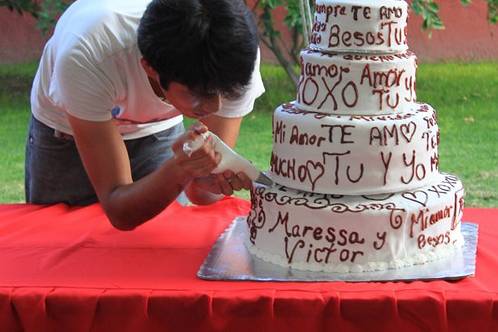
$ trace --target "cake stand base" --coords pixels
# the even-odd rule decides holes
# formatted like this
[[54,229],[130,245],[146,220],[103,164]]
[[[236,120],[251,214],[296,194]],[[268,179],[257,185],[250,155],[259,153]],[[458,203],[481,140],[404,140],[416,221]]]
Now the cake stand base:
[[246,217],[237,217],[220,236],[212,248],[197,274],[199,278],[209,280],[272,281],[312,282],[335,281],[361,282],[370,281],[397,281],[444,279],[454,280],[475,274],[478,233],[478,225],[468,222],[462,223],[461,229],[465,242],[463,248],[458,249],[455,255],[422,265],[416,265],[400,269],[392,269],[381,271],[354,273],[338,273],[303,271],[279,266],[262,260],[251,255],[243,242],[247,237]]

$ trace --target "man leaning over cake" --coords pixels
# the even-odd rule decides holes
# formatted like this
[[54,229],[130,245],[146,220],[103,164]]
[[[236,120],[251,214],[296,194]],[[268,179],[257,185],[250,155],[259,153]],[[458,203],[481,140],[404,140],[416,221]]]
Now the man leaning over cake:
[[[71,5],[60,18],[52,36],[46,44],[33,85],[31,95],[32,114],[26,148],[26,167],[25,171],[26,199],[27,203],[48,204],[61,202],[73,205],[86,205],[99,201],[113,226],[122,230],[131,230],[155,216],[175,200],[183,190],[195,204],[209,204],[234,191],[251,187],[251,180],[242,172],[225,171],[216,175],[211,174],[220,161],[220,155],[214,150],[213,139],[209,136],[196,151],[186,153],[185,145],[206,133],[208,128],[230,146],[235,146],[243,116],[252,110],[255,99],[265,91],[260,77],[257,30],[251,13],[241,0],[79,0]],[[201,120],[185,132],[182,122],[184,116]]]

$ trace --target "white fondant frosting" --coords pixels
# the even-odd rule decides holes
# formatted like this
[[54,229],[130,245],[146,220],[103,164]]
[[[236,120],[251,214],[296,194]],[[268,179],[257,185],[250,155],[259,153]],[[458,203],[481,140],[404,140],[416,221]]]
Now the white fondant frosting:
[[247,218],[249,234],[246,244],[252,254],[275,264],[302,270],[336,272],[381,271],[426,263],[453,254],[463,243],[460,226],[464,201],[462,184],[456,176],[438,173],[439,132],[435,111],[429,105],[416,103],[416,55],[407,48],[407,3],[403,0],[316,0],[314,21],[309,48],[300,53],[301,73],[298,84],[296,101],[276,108],[273,117],[273,146],[269,176],[277,183],[271,187],[256,184],[251,192],[251,211]]
[[416,100],[415,84],[416,76],[416,55],[409,51],[404,53],[385,55],[337,54],[326,54],[308,49],[301,51],[301,70],[296,101],[297,106],[303,110],[334,114],[375,115],[388,114],[407,111]]
[[413,104],[411,111],[380,116],[358,116],[332,115],[302,111],[290,104],[276,108],[273,118],[273,147],[270,165],[270,177],[279,184],[292,188],[316,193],[353,195],[364,194],[389,193],[421,187],[434,180],[438,175],[438,154],[439,132],[434,109],[426,104]]
[[385,0],[381,1],[361,0],[316,0],[315,11],[310,46],[325,52],[329,51],[338,52],[396,53],[405,51],[407,47],[407,2],[399,0]]
[[452,254],[453,250],[463,245],[463,238],[460,232],[460,226],[464,201],[462,184],[457,177],[449,174],[440,174],[434,182],[420,189],[390,194],[354,196],[326,195],[293,190],[282,186],[267,187],[256,184],[251,194],[252,208],[247,219],[249,235],[246,245],[254,255],[277,264],[303,270],[338,272],[356,272],[394,269],[417,264],[422,264]]

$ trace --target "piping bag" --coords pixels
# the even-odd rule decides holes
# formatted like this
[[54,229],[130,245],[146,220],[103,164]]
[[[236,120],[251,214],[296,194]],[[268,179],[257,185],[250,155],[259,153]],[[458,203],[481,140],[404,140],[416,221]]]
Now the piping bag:
[[219,163],[212,173],[217,174],[221,173],[227,170],[231,170],[235,173],[242,172],[246,174],[252,181],[269,186],[273,186],[273,182],[269,177],[259,170],[249,161],[240,155],[223,142],[218,136],[211,132],[208,131],[201,134],[193,140],[188,141],[183,144],[183,152],[189,156],[203,145],[206,139],[210,136],[212,137],[214,145],[214,150],[221,155],[221,159]]

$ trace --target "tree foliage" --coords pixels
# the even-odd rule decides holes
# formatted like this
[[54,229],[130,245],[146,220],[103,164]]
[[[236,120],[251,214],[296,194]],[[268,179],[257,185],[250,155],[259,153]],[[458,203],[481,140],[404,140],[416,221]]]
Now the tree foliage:
[[[303,45],[302,34],[302,22],[299,7],[299,0],[257,0],[253,10],[259,17],[259,21],[262,41],[275,55],[280,64],[284,67],[287,73],[292,80],[297,83],[298,74],[295,70],[297,61],[297,54]],[[439,5],[436,3],[443,0],[411,0],[411,8],[415,14],[419,15],[423,18],[422,29],[430,31],[438,29],[444,29],[444,25],[439,15]],[[286,16],[284,20],[291,33],[291,45],[286,45],[282,41],[280,32],[275,29],[273,12],[278,7],[282,7],[286,8]],[[486,0],[488,5],[487,19],[491,23],[497,24],[498,20],[498,0]],[[465,6],[470,4],[472,0],[459,0]]]
[[40,5],[36,1],[28,0],[0,0],[0,7],[7,7],[10,11],[15,11],[19,14],[26,12],[32,15],[36,18],[38,18],[38,13],[40,9]]
[[[261,41],[271,50],[288,75],[295,83],[299,79],[296,70],[299,50],[304,46],[302,35],[303,28],[300,10],[300,0],[255,0],[252,9],[259,19]],[[35,17],[42,32],[47,33],[54,25],[59,15],[73,0],[0,0],[0,7],[6,7],[13,11],[20,13],[28,13]],[[430,31],[436,29],[444,29],[444,25],[439,15],[439,2],[443,0],[411,0],[411,7],[414,13],[423,17],[422,29]],[[290,45],[282,42],[281,33],[276,29],[274,13],[278,7],[283,7],[287,10],[284,22],[290,31],[291,39]],[[488,5],[487,18],[489,22],[494,24],[498,23],[498,0],[486,0]],[[472,0],[459,0],[465,6],[469,5]]]
[[0,0],[0,7],[6,7],[12,11],[16,12],[19,14],[28,13],[37,19],[37,27],[45,34],[53,28],[57,19],[60,15],[74,0]]
[[[444,25],[439,16],[439,6],[436,1],[432,0],[412,0],[411,7],[414,12],[422,17],[423,21],[422,28],[427,30],[438,29],[444,29]],[[487,14],[487,18],[489,22],[494,24],[498,23],[498,0],[487,0],[488,11]],[[471,2],[471,0],[460,0],[461,4],[465,6],[469,5]]]

